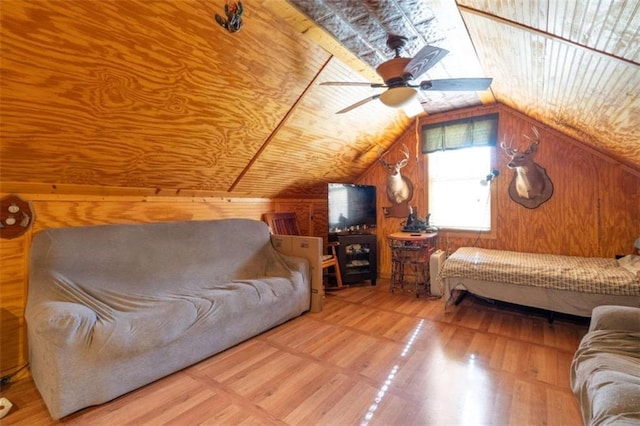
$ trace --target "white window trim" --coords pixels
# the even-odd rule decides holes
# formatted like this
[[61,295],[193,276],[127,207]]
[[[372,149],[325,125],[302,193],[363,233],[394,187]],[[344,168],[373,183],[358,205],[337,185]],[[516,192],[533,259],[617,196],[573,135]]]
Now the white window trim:
[[[493,240],[497,239],[496,224],[497,226],[497,206],[498,198],[497,196],[499,184],[497,179],[493,179],[490,184],[490,199],[491,207],[490,230],[475,230],[469,229],[447,228],[443,227],[438,229],[439,234],[447,239],[449,238],[472,239]],[[423,156],[423,169],[425,170],[424,181],[424,199],[427,206],[426,210],[429,211],[429,162],[428,153]],[[497,148],[492,149],[491,168],[496,169]]]

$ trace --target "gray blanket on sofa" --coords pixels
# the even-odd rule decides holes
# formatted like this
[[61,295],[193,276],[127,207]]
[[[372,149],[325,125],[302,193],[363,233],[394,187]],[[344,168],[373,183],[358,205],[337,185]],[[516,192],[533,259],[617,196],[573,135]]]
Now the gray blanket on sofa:
[[301,259],[281,255],[272,247],[267,226],[263,222],[240,219],[228,220],[83,227],[45,230],[36,235],[32,244],[29,289],[26,315],[32,376],[53,418],[59,418],[84,407],[104,402],[205,358],[309,310],[310,290],[308,263]]
[[621,425],[640,425],[640,309],[631,307],[613,306],[599,306],[594,309],[589,331],[584,337],[574,356],[571,372],[571,385],[580,405],[585,425],[591,426],[612,424]]

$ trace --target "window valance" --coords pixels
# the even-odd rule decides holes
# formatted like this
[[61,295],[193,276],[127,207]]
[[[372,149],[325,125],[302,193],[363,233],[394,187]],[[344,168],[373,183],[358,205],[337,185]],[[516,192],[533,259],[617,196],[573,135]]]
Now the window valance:
[[486,115],[466,118],[440,123],[426,125],[422,127],[422,153],[426,154],[437,151],[456,149],[480,146],[495,146],[497,142],[498,122],[498,113]]

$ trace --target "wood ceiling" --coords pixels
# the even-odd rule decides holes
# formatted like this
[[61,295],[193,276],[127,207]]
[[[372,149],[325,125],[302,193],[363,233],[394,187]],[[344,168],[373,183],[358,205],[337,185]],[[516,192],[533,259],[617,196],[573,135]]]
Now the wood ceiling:
[[[216,24],[213,15],[222,13],[224,1],[186,0],[61,2],[12,0],[1,3],[0,177],[6,188],[10,182],[58,189],[68,184],[92,192],[129,189],[166,194],[202,192],[261,197],[323,197],[328,181],[352,182],[375,163],[377,156],[413,125],[404,113],[374,101],[341,116],[333,113],[379,91],[371,88],[318,86],[321,81],[380,81],[371,66],[392,56],[385,48],[386,32],[400,33],[411,40],[402,56],[410,57],[426,43],[446,48],[451,52],[424,76],[431,78],[492,76],[491,90],[480,93],[422,93],[420,99],[427,114],[500,101],[637,170],[640,166],[640,17],[637,2],[485,1],[453,0],[368,0],[295,2],[310,9],[275,0],[245,1],[244,28],[232,35]],[[351,34],[340,43],[320,26],[335,32],[348,28]],[[367,53],[358,48],[358,36],[371,50]],[[316,10],[325,11],[313,19],[309,16]]]
[[422,92],[421,106],[430,114],[477,104],[479,96],[482,103],[501,102],[637,169],[640,165],[640,75],[640,2],[612,0],[592,1],[521,0],[508,2],[491,0],[424,1],[416,0],[314,0],[291,0],[296,7],[340,41],[351,52],[372,67],[392,57],[385,45],[387,32],[405,35],[410,41],[404,56],[411,57],[425,44],[446,48],[451,52],[422,78],[493,77],[490,93]]
[[503,6],[498,9],[492,1],[460,0],[460,9],[485,71],[494,77],[492,88],[497,100],[569,135],[595,149],[609,154],[619,160],[640,169],[640,58],[640,4],[636,1],[530,1],[502,2]]

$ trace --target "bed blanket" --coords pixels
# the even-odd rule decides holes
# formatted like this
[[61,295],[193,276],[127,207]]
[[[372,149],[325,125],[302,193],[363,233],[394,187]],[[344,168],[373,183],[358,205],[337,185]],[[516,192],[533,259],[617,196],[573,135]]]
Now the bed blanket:
[[440,278],[461,277],[514,284],[588,293],[631,296],[635,295],[640,296],[640,279],[629,271],[620,267],[616,259],[528,253],[467,247],[462,247],[447,258],[440,273]]

